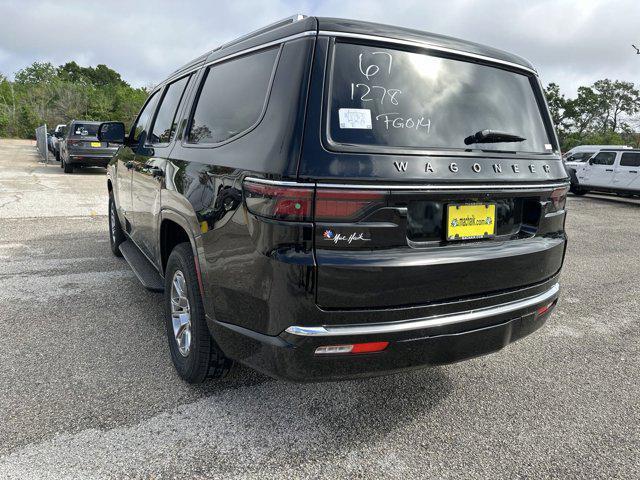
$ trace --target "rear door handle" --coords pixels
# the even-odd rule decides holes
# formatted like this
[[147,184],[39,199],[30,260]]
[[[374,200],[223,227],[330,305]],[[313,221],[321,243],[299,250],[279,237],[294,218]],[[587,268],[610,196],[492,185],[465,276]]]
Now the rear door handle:
[[613,172],[613,169],[606,169],[605,171],[609,172]]
[[637,174],[639,172],[636,170],[630,170],[629,173],[633,173]]

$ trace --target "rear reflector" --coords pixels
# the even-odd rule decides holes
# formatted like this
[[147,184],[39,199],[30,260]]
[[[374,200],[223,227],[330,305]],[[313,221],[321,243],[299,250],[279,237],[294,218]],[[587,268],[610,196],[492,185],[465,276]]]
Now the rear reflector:
[[353,220],[359,217],[368,210],[375,206],[384,206],[387,192],[383,191],[350,190],[336,189],[318,189],[316,193],[315,208],[315,216],[316,220]]
[[538,308],[536,312],[537,316],[540,316],[545,314],[549,312],[554,306],[556,302],[555,299],[553,302],[549,303],[549,304]]
[[316,348],[315,353],[317,355],[353,354],[372,353],[383,351],[388,346],[389,342],[370,342],[366,343],[324,346]]
[[313,195],[313,188],[270,185],[262,184],[249,181],[245,181],[243,185],[245,201],[249,211],[257,215],[280,220],[297,221],[310,221],[312,217]]

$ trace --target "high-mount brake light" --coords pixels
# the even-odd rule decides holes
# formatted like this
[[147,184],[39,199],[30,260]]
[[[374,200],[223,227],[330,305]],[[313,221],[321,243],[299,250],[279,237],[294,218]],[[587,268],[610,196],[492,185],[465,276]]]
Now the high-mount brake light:
[[352,354],[359,354],[380,352],[386,349],[389,344],[387,340],[380,342],[372,342],[352,344],[335,345],[321,346],[316,348],[315,353],[317,355],[329,355]]
[[342,221],[355,220],[371,207],[384,205],[387,192],[383,191],[354,190],[336,189],[318,189],[316,193],[315,206],[315,219],[320,221],[325,220]]
[[244,194],[246,205],[249,211],[257,215],[280,220],[293,221],[312,221],[313,196],[314,188],[302,187],[271,185],[254,182],[246,180],[243,185]]

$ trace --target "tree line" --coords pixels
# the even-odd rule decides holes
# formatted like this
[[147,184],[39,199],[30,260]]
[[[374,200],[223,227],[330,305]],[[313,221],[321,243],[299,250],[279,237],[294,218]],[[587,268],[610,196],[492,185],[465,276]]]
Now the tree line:
[[561,94],[559,85],[551,83],[545,88],[545,93],[554,124],[555,124],[563,152],[580,144],[621,144],[640,147],[640,116],[640,92],[632,82],[605,79],[594,82],[591,86],[580,86],[574,99]]
[[95,67],[83,67],[72,61],[58,67],[46,62],[37,62],[17,72],[13,82],[0,73],[0,137],[27,138],[35,138],[35,128],[45,123],[51,128],[58,124],[65,124],[73,119],[122,121],[129,125],[142,106],[148,94],[145,88],[134,88],[124,81],[118,72],[102,64]]
[[[92,67],[82,67],[73,61],[57,67],[47,62],[37,62],[17,72],[12,82],[0,73],[0,137],[34,138],[34,129],[44,123],[50,126],[68,122],[72,119],[123,121],[128,127],[149,94],[146,88],[134,88],[122,79],[119,73],[103,64]],[[632,82],[605,79],[597,81],[590,86],[579,86],[575,98],[570,98],[561,93],[559,85],[551,82],[544,90],[563,151],[581,144],[627,144],[640,148],[640,92]]]

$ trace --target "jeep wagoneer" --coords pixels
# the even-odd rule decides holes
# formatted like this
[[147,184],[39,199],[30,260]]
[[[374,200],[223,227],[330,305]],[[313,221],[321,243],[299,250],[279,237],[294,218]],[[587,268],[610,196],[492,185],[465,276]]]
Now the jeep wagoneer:
[[165,318],[171,357],[180,376],[191,383],[223,375],[234,360],[276,377],[298,381],[338,379],[381,374],[456,361],[493,352],[537,330],[545,323],[559,296],[558,278],[565,252],[565,201],[568,185],[558,143],[535,68],[521,57],[462,40],[396,27],[346,20],[295,16],[216,48],[176,71],[154,89],[127,136],[121,123],[102,123],[99,141],[122,144],[108,167],[111,248],[116,255],[123,255],[146,288],[164,292]]

